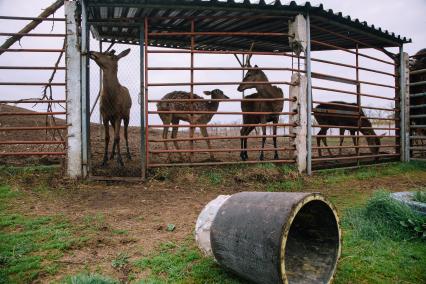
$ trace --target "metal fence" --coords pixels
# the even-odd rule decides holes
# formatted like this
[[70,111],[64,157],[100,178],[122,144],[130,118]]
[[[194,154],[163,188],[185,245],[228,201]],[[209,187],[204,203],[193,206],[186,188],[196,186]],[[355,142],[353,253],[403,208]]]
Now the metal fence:
[[[66,154],[66,111],[64,47],[65,33],[55,33],[56,30],[64,30],[65,18],[39,18],[0,16],[1,27],[8,27],[11,22],[20,22],[37,20],[46,25],[56,23],[53,32],[12,33],[4,30],[0,30],[0,39],[17,36],[21,38],[19,42],[15,44],[10,48],[0,50],[0,75],[3,79],[0,83],[0,157],[2,163],[19,164],[28,160],[34,163],[34,159],[50,159],[49,163],[55,162],[58,157],[63,158]],[[56,48],[43,48],[47,40],[49,46],[56,46]]]
[[[311,29],[317,29],[333,37],[352,41],[358,47],[354,50],[348,49],[312,38],[310,43],[333,48],[337,51],[330,51],[323,54],[312,52],[312,131],[310,131],[312,138],[311,160],[313,170],[317,169],[347,166],[358,166],[364,163],[374,163],[398,160],[400,155],[400,99],[398,69],[399,63],[397,58],[394,60],[386,56],[383,49],[372,48],[367,44],[346,35],[331,31],[312,24]],[[329,129],[335,133],[326,133]],[[349,131],[350,135],[345,135],[345,131]],[[359,51],[368,47],[367,51]],[[333,87],[328,86],[333,82]],[[330,70],[326,73],[322,70]]]
[[423,50],[415,55],[411,56],[410,73],[409,79],[410,93],[410,160],[426,160],[426,63],[425,65],[426,52]]
[[[260,37],[272,37],[286,41],[289,34],[282,33],[238,31],[226,32],[208,29],[208,17],[201,18],[170,17],[170,21],[187,21],[188,30],[184,32],[174,32],[152,29],[150,24],[156,21],[164,21],[164,17],[150,17],[145,20],[144,28],[145,42],[145,75],[144,79],[145,93],[145,127],[146,155],[145,160],[147,168],[170,166],[240,164],[257,163],[295,163],[294,157],[290,154],[295,150],[291,141],[294,136],[290,132],[290,128],[296,126],[288,119],[296,113],[289,110],[289,96],[288,87],[292,83],[282,79],[291,77],[291,73],[301,71],[295,66],[297,61],[294,54],[279,52],[257,52],[255,45],[256,39]],[[246,51],[240,51],[222,49],[202,50],[197,41],[208,37],[218,40],[224,37],[251,39],[254,44],[253,50],[248,45]],[[156,43],[161,47],[161,38],[187,37],[187,42],[181,42],[176,45],[185,46],[186,50],[157,48]],[[252,62],[259,58],[270,58],[271,66],[251,66],[246,60],[251,57]],[[260,89],[267,88],[280,92],[275,86],[279,86],[283,95],[268,94]],[[259,72],[267,76],[261,78],[247,75],[259,74]],[[269,20],[282,21],[282,17],[276,17]],[[207,96],[200,96],[204,91],[208,91]],[[246,91],[242,92],[237,91],[238,86]],[[274,139],[278,140],[275,144],[270,143]],[[254,97],[248,93],[258,93]],[[185,60],[174,60],[177,57]],[[213,91],[219,88],[221,92]],[[199,134],[195,128],[200,128]],[[269,143],[262,142],[267,139]],[[249,142],[244,142],[245,137]]]

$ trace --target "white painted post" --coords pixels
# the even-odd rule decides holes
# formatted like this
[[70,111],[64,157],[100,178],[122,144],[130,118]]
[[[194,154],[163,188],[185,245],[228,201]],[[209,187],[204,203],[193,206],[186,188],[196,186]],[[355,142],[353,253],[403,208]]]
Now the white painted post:
[[76,17],[77,9],[77,2],[65,1],[66,31],[66,87],[67,109],[67,134],[67,175],[71,178],[78,178],[82,176],[82,171],[81,116],[81,81],[80,50],[78,42],[78,37]]
[[295,115],[290,116],[290,123],[296,124],[296,126],[291,128],[291,134],[295,135],[292,146],[296,148],[296,150],[293,157],[296,161],[298,169],[300,173],[307,171],[307,155],[308,151],[307,142],[307,118],[308,114],[306,110],[307,106],[307,97],[306,93],[307,89],[307,78],[299,73],[295,73],[292,75],[291,82],[294,85],[290,85],[289,89],[290,99],[290,111],[298,113]]
[[409,94],[409,55],[405,52],[401,52],[400,65],[400,105],[401,113],[400,111],[401,127],[401,133],[400,131],[401,139],[401,160],[405,162],[410,161],[410,118],[409,111],[410,113]]

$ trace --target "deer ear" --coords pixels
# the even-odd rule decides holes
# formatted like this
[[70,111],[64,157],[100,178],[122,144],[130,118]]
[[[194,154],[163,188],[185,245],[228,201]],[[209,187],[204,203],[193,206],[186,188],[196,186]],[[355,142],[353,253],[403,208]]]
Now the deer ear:
[[258,65],[253,66],[256,68],[258,68]]
[[212,92],[208,91],[204,91],[204,94],[208,96],[211,96],[212,94]]
[[120,59],[126,56],[130,53],[131,49],[130,48],[123,51],[119,54],[117,55],[118,59]]

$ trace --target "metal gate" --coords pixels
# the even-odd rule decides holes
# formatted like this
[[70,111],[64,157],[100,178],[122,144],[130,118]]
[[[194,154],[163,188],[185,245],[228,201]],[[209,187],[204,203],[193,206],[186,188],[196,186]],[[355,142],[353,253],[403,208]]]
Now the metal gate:
[[[9,22],[39,21],[46,25],[56,23],[53,32],[41,33],[34,32],[28,33],[19,33],[0,30],[1,43],[10,37],[20,37],[19,44],[15,44],[9,48],[0,50],[0,77],[4,78],[0,83],[0,164],[51,163],[56,163],[66,156],[66,106],[65,83],[65,62],[64,57],[65,33],[55,33],[55,30],[64,30],[65,18],[39,18],[4,16],[0,16],[1,27],[7,27]],[[52,46],[56,44],[56,48],[42,48],[47,45]]]
[[[281,78],[291,78],[291,73],[300,71],[300,68],[290,66],[292,57],[297,60],[291,53],[279,52],[262,52],[262,46],[256,45],[256,40],[263,37],[276,38],[276,50],[283,49],[283,41],[288,47],[288,34],[283,32],[253,31],[243,31],[236,28],[231,33],[232,27],[227,26],[227,32],[208,28],[230,18],[228,17],[154,17],[146,18],[144,26],[145,46],[145,79],[145,120],[146,164],[148,168],[171,166],[240,164],[257,163],[296,163],[291,153],[295,150],[292,140],[294,136],[289,129],[295,125],[289,118],[296,114],[289,109],[289,97],[288,86],[292,83]],[[243,92],[237,91],[237,86],[247,86],[253,89],[256,84],[259,93],[259,86],[275,90],[279,85],[283,92],[283,97],[247,96],[249,92],[254,93],[248,88]],[[220,45],[220,38],[234,38],[236,43],[241,39],[252,41],[255,45],[247,46],[246,50],[230,50]],[[237,17],[230,22],[237,27],[239,21],[262,20],[281,22],[289,17],[256,16],[252,17]],[[253,62],[259,57],[269,57],[283,62],[274,66],[256,66],[248,65],[247,58]],[[169,31],[160,24],[169,21],[186,22],[187,31]],[[259,103],[266,105],[280,104],[284,107],[278,111],[272,107],[261,110],[256,108],[244,111],[240,105],[243,101],[249,106]],[[255,82],[246,76],[260,71],[267,77]],[[160,48],[165,38],[169,44],[172,38],[176,38],[175,49],[167,48]],[[277,120],[271,124],[269,120],[259,123],[255,121],[261,116],[276,116]],[[269,139],[262,156],[262,139]],[[208,90],[213,97],[197,96]],[[220,81],[219,75],[230,77],[229,81]],[[240,140],[244,138],[248,138],[247,148]],[[202,45],[208,43],[213,48],[206,49]],[[224,60],[228,61],[221,65],[215,60]],[[186,60],[174,60],[174,55]],[[245,133],[250,129],[254,130],[249,136]],[[195,128],[200,128],[200,132],[197,136]],[[274,146],[269,142],[278,139]],[[173,130],[169,139],[169,128]],[[221,92],[213,93],[219,88],[225,96]],[[187,41],[179,41],[184,36]],[[268,45],[267,49],[274,48]],[[201,75],[205,80],[200,80]],[[246,155],[240,152],[245,151]]]

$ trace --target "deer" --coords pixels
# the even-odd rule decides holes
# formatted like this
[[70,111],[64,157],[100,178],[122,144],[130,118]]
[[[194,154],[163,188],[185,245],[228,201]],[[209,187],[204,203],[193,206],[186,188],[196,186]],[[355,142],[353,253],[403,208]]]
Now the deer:
[[[187,121],[190,125],[201,124],[208,124],[211,120],[218,109],[220,100],[226,100],[230,98],[217,88],[211,91],[204,91],[205,96],[210,96],[212,100],[201,97],[196,94],[192,94],[192,98],[198,101],[190,102],[172,101],[175,100],[184,100],[191,99],[191,94],[184,91],[174,91],[167,94],[161,98],[161,102],[157,102],[157,110],[160,112],[159,115],[164,125],[172,125],[172,131],[171,138],[176,149],[180,150],[179,146],[176,140],[177,136],[178,126],[180,121]],[[193,138],[196,127],[190,127],[190,160],[192,159],[193,155],[194,142]],[[168,147],[167,143],[169,126],[164,126],[162,136],[165,148],[168,151]],[[199,128],[203,137],[208,138],[209,136],[206,126],[200,126]],[[211,151],[211,143],[209,139],[206,139],[207,146]],[[214,160],[214,154],[209,150],[210,159]],[[204,111],[208,111],[208,113],[190,113],[193,112]],[[169,162],[172,159],[169,151],[168,154],[168,158]],[[179,152],[180,157],[183,158],[181,152]],[[176,114],[172,112],[176,110]]]
[[[244,113],[243,116],[243,124],[262,124],[262,137],[261,152],[258,160],[264,160],[264,147],[266,140],[266,123],[271,122],[273,123],[273,142],[275,150],[274,153],[274,159],[278,161],[279,157],[277,147],[277,124],[279,121],[280,113],[283,109],[284,103],[283,97],[284,97],[282,89],[271,84],[259,84],[255,82],[260,82],[264,83],[269,81],[265,73],[256,65],[252,68],[250,61],[252,56],[252,52],[248,57],[244,65],[240,64],[243,68],[248,67],[249,69],[242,82],[237,89],[240,92],[254,88],[258,92],[247,96],[241,101],[241,108]],[[247,151],[247,137],[255,128],[255,126],[243,126],[240,131],[241,139],[241,149],[240,156],[243,161],[245,161],[249,158]],[[278,99],[275,101],[251,101],[254,99]],[[267,112],[271,114],[249,114],[249,112]],[[251,45],[250,52],[253,48],[254,44]]]
[[105,145],[102,166],[106,166],[108,162],[108,147],[110,139],[109,130],[109,123],[111,124],[114,130],[114,138],[111,156],[110,159],[113,160],[115,155],[115,151],[117,151],[117,162],[119,167],[123,167],[124,165],[120,149],[120,129],[122,119],[124,124],[124,136],[126,144],[127,155],[127,159],[131,161],[131,156],[128,141],[128,128],[130,115],[130,111],[132,103],[128,88],[121,85],[117,77],[118,67],[118,61],[130,53],[130,49],[127,49],[115,56],[115,50],[107,51],[102,53],[93,51],[89,51],[89,58],[95,61],[97,65],[103,70],[102,82],[103,82],[100,92],[100,112],[105,132]]
[[[333,101],[331,102],[317,105],[313,110],[315,119],[319,125],[329,125],[321,127],[317,135],[326,135],[328,129],[334,126],[345,127],[343,126],[348,126],[351,128],[339,128],[340,136],[340,146],[343,146],[344,137],[343,137],[345,130],[349,130],[354,146],[358,146],[358,137],[354,137],[358,126],[358,111],[355,111],[358,104],[339,101]],[[361,108],[360,114],[361,118],[360,132],[364,135],[369,135],[366,138],[367,142],[370,147],[370,150],[373,155],[378,155],[381,142],[381,138],[383,138],[384,134],[380,136],[376,135],[371,123],[365,116],[364,112]],[[326,137],[317,137],[317,146],[320,147],[322,140],[326,147],[328,147]],[[318,148],[318,153],[321,158],[322,155],[321,148]],[[332,156],[331,150],[327,148],[329,155]],[[339,147],[339,154],[340,156],[343,150]],[[339,112],[343,115],[336,117],[338,116],[332,114],[339,114]],[[356,148],[357,156],[359,152],[359,148]],[[348,116],[342,116],[347,114]]]

